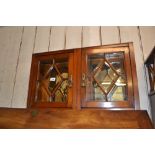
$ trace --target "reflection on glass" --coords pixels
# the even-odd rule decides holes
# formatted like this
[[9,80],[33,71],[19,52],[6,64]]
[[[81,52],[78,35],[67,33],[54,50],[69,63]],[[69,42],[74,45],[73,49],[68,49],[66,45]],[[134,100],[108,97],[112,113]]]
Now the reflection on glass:
[[87,100],[88,101],[94,101],[92,100],[99,101],[120,101],[127,100],[127,90],[126,77],[124,67],[124,53],[122,52],[117,52],[117,53],[97,54],[88,56],[88,72],[87,74],[89,78],[87,78],[89,85],[87,84],[86,88]]
[[46,60],[40,61],[40,63],[38,67],[39,68],[38,77],[37,87],[36,91],[36,95],[35,100],[38,102],[67,102],[68,86],[68,60],[66,59],[54,59],[50,60]]

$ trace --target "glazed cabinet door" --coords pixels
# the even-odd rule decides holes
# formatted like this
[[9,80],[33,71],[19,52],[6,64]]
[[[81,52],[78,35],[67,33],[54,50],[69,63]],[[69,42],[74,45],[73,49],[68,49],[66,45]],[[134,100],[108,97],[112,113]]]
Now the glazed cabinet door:
[[72,82],[73,76],[73,53],[49,53],[44,55],[44,54],[38,55],[40,54],[33,55],[32,65],[31,70],[31,75],[30,79],[29,92],[28,105],[31,107],[72,107],[73,93],[73,80]]
[[111,48],[107,47],[93,47],[95,48],[90,48],[82,49],[82,60],[81,91],[81,95],[82,107],[103,108],[132,108],[134,107],[133,102],[133,90],[132,77],[130,60],[129,49],[128,47],[115,47]]
[[37,54],[33,54],[32,60],[30,80],[29,86],[28,101],[28,107],[36,107],[59,108],[71,108],[75,109],[90,108],[119,109],[138,109],[139,100],[138,96],[138,92],[136,72],[136,68],[134,58],[132,42],[128,44],[112,45],[102,46],[86,48],[78,49],[66,50],[51,52],[41,53]]

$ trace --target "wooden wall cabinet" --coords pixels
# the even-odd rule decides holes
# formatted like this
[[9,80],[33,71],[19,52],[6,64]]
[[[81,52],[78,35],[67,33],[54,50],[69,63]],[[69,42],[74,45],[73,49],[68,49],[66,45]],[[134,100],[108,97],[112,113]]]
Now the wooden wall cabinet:
[[50,52],[39,54],[33,54],[29,87],[28,103],[28,107],[42,107],[65,108],[71,108],[75,109],[90,108],[118,109],[139,109],[139,99],[138,92],[136,71],[135,62],[132,42],[123,44],[104,46],[92,47],[79,49],[65,50],[54,52]]

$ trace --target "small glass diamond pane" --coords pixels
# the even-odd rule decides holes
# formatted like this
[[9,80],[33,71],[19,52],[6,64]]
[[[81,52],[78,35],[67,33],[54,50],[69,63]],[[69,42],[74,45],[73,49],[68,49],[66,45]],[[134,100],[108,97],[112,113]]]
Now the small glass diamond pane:
[[105,61],[104,60],[104,64],[100,67],[102,68],[98,70],[95,75],[95,78],[103,88],[105,91],[105,92],[109,92],[108,91],[111,85],[113,80],[118,77],[116,75],[114,71],[115,70],[112,70],[108,63]]
[[58,89],[55,93],[54,98],[54,102],[63,102],[64,98],[62,92],[59,90]]
[[124,67],[124,53],[122,52],[118,52],[120,53],[109,53],[105,55],[106,59],[113,67],[117,72],[117,73],[121,74],[125,74]]
[[102,101],[100,100],[105,101],[105,97],[103,93],[99,87],[97,87],[94,89],[95,93],[94,100],[97,101]]
[[118,86],[120,87],[116,86],[109,95],[108,98],[109,96],[108,100],[111,101],[122,101],[126,100],[127,97],[125,92],[126,90],[125,91],[125,86]]
[[87,75],[89,75],[89,78],[87,78],[87,83],[89,83],[89,85],[87,84],[86,88],[87,100],[94,100],[105,101],[105,97],[106,99],[106,101],[117,101],[126,100],[127,98],[127,90],[126,77],[124,67],[124,53],[122,52],[116,52],[111,53],[99,54],[89,55],[88,58],[88,68]]
[[36,101],[41,102],[66,102],[67,100],[68,79],[68,62],[67,58],[65,59],[56,59],[46,60],[40,61],[39,70],[37,87],[36,94]]

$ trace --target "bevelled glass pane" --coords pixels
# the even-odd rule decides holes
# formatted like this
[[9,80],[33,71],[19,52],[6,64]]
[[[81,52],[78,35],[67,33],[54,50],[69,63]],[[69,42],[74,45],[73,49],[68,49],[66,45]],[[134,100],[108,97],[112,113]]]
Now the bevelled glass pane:
[[40,61],[38,68],[39,68],[37,86],[36,92],[36,96],[35,98],[37,102],[67,102],[68,86],[68,60],[67,58],[65,59],[56,59],[46,60]]
[[105,97],[103,93],[99,87],[96,87],[94,91],[95,91],[95,98],[93,98],[97,101],[101,101],[99,100],[105,101]]
[[122,52],[116,52],[112,53],[100,54],[89,55],[88,58],[88,69],[87,76],[88,74],[87,80],[86,91],[87,97],[87,101],[97,100],[100,101],[120,101],[127,100],[127,88],[126,77],[124,67],[124,53]]

